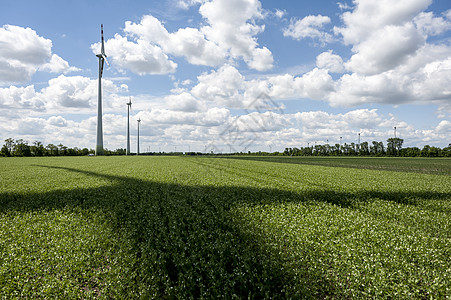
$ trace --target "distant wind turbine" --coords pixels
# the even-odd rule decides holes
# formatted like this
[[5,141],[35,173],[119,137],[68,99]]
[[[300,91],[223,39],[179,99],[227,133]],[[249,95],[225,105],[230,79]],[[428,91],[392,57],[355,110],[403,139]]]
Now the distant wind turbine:
[[104,155],[103,143],[103,139],[102,116],[102,95],[101,82],[104,64],[105,61],[109,65],[108,60],[107,62],[104,46],[103,27],[103,23],[101,26],[101,53],[96,55],[99,59],[99,64],[98,99],[98,104],[97,127],[97,137],[95,153],[97,155]]
[[140,118],[137,120],[138,124],[138,128],[137,143],[137,154],[138,156],[140,152],[139,149],[139,131],[141,119]]
[[129,102],[125,104],[127,104],[127,142],[126,155],[130,155],[130,130],[129,113],[131,108],[132,102],[131,103],[131,98],[130,96]]

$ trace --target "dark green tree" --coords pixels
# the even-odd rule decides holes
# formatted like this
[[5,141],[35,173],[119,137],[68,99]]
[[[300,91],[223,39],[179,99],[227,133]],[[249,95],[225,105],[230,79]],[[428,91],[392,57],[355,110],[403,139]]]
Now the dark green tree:
[[5,145],[3,145],[1,149],[1,156],[7,156],[7,157],[11,156],[11,154],[7,146]]
[[30,147],[27,142],[22,139],[18,139],[20,140],[16,140],[14,147],[13,155],[22,157],[23,156],[31,156],[31,151]]
[[9,138],[5,140],[5,144],[9,151],[9,153],[12,153],[13,151],[14,146],[15,142],[14,140],[15,139]]

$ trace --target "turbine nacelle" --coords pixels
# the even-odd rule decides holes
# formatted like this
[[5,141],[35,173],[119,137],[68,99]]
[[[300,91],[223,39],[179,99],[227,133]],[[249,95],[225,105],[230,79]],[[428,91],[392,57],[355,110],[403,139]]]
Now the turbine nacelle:
[[105,53],[104,43],[103,28],[103,24],[101,24],[101,53],[96,55],[99,59],[100,63],[100,77],[102,77],[103,72],[104,62],[106,62],[108,66],[110,66],[109,65],[106,54]]

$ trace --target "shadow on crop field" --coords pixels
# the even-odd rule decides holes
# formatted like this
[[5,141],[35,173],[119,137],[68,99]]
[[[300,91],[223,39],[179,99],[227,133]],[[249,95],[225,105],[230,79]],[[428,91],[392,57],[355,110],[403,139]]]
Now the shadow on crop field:
[[299,275],[283,268],[283,256],[269,249],[260,239],[261,233],[243,230],[247,225],[245,220],[233,216],[229,211],[237,205],[249,205],[311,201],[322,201],[351,208],[356,201],[365,201],[369,198],[377,198],[401,203],[416,204],[409,199],[417,197],[425,199],[450,197],[450,194],[431,193],[409,194],[382,192],[367,192],[359,194],[342,193],[333,191],[308,191],[303,194],[274,189],[239,187],[192,186],[144,181],[139,179],[108,175],[62,167],[37,166],[45,168],[55,168],[110,180],[112,185],[97,188],[64,190],[45,193],[0,193],[0,212],[12,211],[47,210],[75,207],[85,209],[98,209],[110,216],[111,225],[120,238],[130,245],[129,256],[124,262],[132,265],[120,276],[125,283],[120,292],[126,295],[132,291],[142,297],[150,296],[158,298],[215,298],[221,295],[225,298],[323,298],[334,294],[334,287],[319,270],[301,266]]

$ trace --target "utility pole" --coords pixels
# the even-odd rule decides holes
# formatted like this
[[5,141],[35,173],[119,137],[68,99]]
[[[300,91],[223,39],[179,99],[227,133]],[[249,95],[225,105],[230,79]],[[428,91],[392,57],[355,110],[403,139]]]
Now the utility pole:
[[131,100],[131,96],[130,99],[128,103],[126,103],[127,107],[127,138],[126,151],[126,155],[130,155],[130,127],[129,116],[132,103]]
[[141,154],[140,153],[139,146],[139,132],[141,119],[140,118],[137,120],[138,124],[138,128],[137,143],[137,155]]

